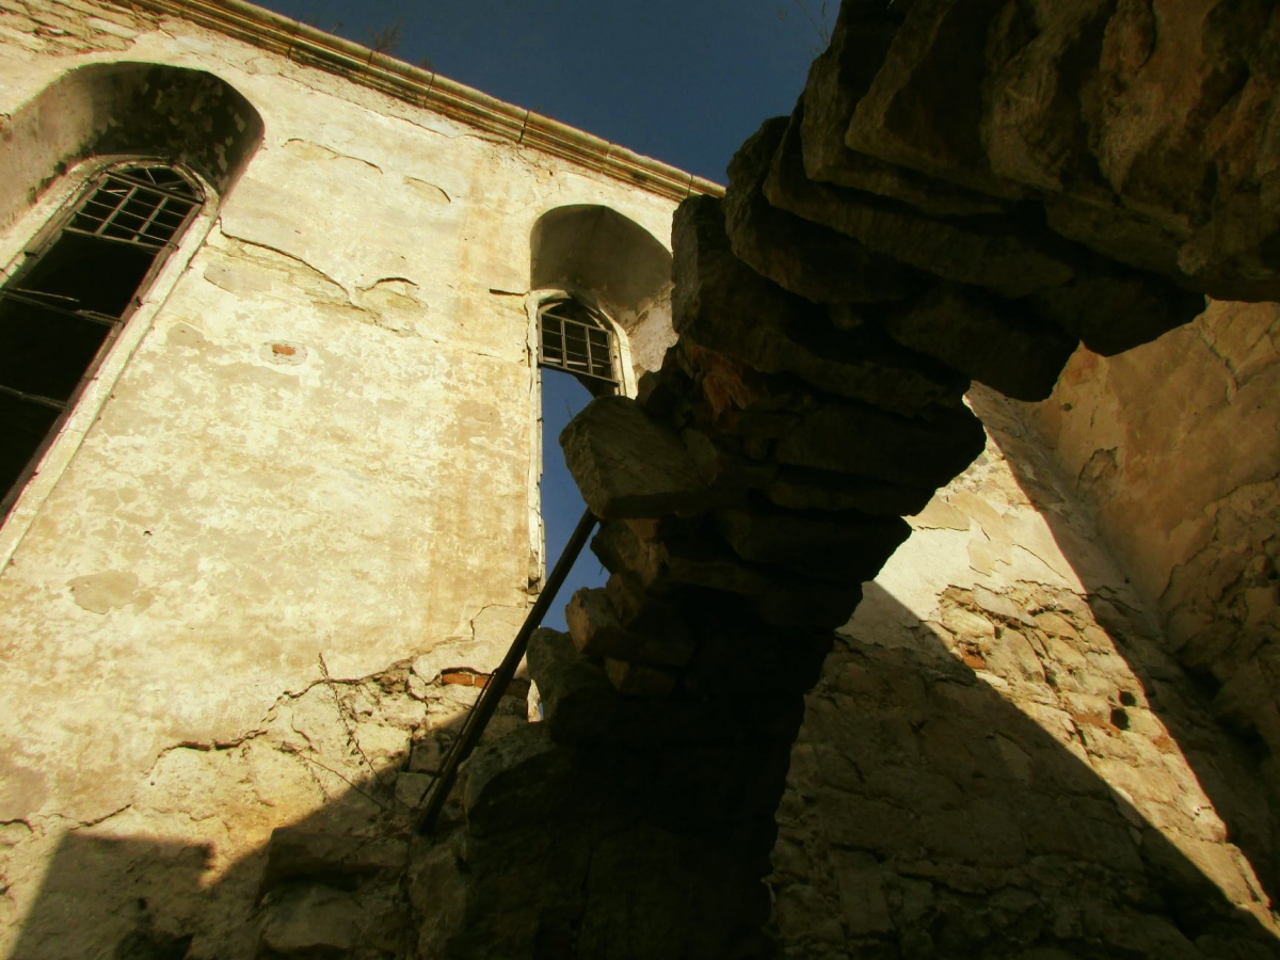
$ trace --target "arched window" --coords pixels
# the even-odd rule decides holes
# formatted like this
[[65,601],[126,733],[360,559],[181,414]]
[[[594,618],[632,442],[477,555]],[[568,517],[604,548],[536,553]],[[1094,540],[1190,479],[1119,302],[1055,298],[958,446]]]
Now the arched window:
[[612,331],[607,321],[595,310],[575,298],[559,298],[544,302],[539,309],[539,362],[541,366],[565,371],[579,378],[592,393],[613,392],[619,384],[616,361],[617,350]]
[[7,515],[28,478],[153,277],[163,265],[205,200],[199,184],[175,168],[158,162],[132,161],[110,166],[97,175],[37,239],[0,293],[0,519]]

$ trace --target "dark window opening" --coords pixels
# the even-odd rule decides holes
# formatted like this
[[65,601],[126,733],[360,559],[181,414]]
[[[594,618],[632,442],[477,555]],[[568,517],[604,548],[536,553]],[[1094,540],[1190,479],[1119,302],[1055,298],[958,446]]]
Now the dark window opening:
[[163,263],[203,201],[198,189],[171,167],[136,164],[113,169],[98,176],[41,245],[28,252],[26,260],[0,292],[0,496],[0,520],[8,514],[27,479],[154,274]]
[[615,372],[613,335],[606,323],[595,311],[575,299],[561,299],[544,303],[539,311],[540,345],[539,361],[542,366],[565,371],[577,377],[594,394],[613,393],[619,381]]

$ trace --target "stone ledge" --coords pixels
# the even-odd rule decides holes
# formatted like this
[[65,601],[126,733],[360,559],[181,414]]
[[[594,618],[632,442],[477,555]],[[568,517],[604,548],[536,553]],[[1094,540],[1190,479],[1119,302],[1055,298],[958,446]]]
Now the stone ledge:
[[192,22],[306,65],[330,72],[377,91],[512,141],[581,165],[660,196],[681,200],[697,194],[723,196],[724,187],[528,110],[498,100],[462,84],[240,0],[108,0],[122,6],[133,6]]

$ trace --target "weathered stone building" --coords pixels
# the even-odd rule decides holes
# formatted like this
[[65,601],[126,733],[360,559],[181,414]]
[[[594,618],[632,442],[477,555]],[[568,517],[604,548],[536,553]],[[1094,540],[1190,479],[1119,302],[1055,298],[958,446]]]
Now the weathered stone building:
[[[1276,957],[1276,694],[1280,329],[1277,65],[1280,23],[1268,4],[883,4],[850,0],[791,120],[769,121],[733,161],[728,192],[524,111],[234,0],[0,3],[0,263],[0,399],[12,495],[1,531],[0,851],[4,948],[14,958],[465,957]],[[443,754],[541,586],[539,361],[570,366],[540,335],[567,297],[562,313],[613,337],[576,372],[612,376],[626,397],[599,399],[565,434],[567,457],[602,528],[595,545],[613,577],[569,605],[570,636],[540,632],[528,655],[547,721],[528,724],[521,687],[511,688],[434,835],[410,829]]]

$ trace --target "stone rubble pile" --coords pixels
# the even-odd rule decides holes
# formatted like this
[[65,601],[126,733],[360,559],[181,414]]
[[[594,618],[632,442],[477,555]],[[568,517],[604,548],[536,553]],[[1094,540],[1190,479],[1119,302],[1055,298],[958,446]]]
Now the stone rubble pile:
[[[452,890],[448,904],[428,909],[418,945],[424,956],[760,957],[769,951],[758,930],[770,911],[765,876],[791,745],[835,628],[847,621],[868,581],[910,532],[905,521],[984,450],[984,428],[962,400],[973,379],[1020,400],[1044,399],[1078,342],[1105,354],[1129,349],[1197,316],[1205,296],[1280,297],[1278,170],[1258,151],[1216,149],[1259,135],[1279,49],[1237,29],[1249,13],[1221,3],[1202,24],[1188,15],[1160,29],[1192,31],[1203,48],[1159,105],[1135,63],[1153,43],[1151,14],[1140,4],[845,0],[830,49],[816,62],[794,115],[767,122],[733,159],[726,198],[694,197],[678,208],[673,229],[675,345],[635,398],[598,398],[563,433],[564,454],[590,508],[604,523],[592,546],[611,574],[606,588],[578,591],[568,606],[569,634],[540,631],[529,645],[529,664],[547,719],[488,747],[470,761],[463,788],[464,822],[426,858],[420,889]],[[1275,956],[1244,929],[1232,956]],[[1215,124],[1216,140],[1190,146],[1189,137]],[[1253,11],[1273,35],[1277,17]]]

